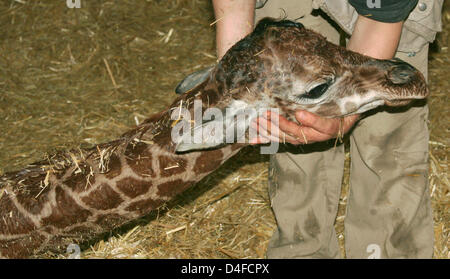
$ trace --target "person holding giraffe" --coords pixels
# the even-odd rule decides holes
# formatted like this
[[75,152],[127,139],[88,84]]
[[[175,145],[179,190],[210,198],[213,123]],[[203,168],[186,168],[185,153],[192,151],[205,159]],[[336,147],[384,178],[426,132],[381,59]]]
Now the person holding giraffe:
[[[433,224],[428,189],[428,130],[427,125],[428,109],[425,103],[417,103],[401,111],[380,109],[367,115],[352,115],[338,119],[322,118],[310,112],[299,110],[294,113],[297,123],[282,117],[278,119],[283,138],[278,140],[293,144],[281,152],[271,156],[269,176],[269,192],[278,227],[269,243],[267,258],[340,258],[337,238],[333,226],[337,212],[344,166],[344,144],[334,147],[336,135],[349,132],[351,161],[350,188],[345,222],[346,256],[352,258],[380,257],[385,258],[430,258],[433,253]],[[440,14],[443,0],[398,1],[388,0],[371,1],[361,0],[340,1],[322,0],[237,0],[231,1],[213,0],[216,23],[217,57],[221,58],[231,46],[253,30],[254,23],[264,17],[283,18],[297,21],[327,37],[329,41],[339,44],[343,32],[351,36],[347,41],[347,49],[380,59],[399,58],[415,66],[427,77],[428,48],[440,26]],[[277,139],[266,130],[265,136],[252,140],[255,144]],[[264,124],[256,128],[264,132]],[[266,115],[268,120],[275,115]]]

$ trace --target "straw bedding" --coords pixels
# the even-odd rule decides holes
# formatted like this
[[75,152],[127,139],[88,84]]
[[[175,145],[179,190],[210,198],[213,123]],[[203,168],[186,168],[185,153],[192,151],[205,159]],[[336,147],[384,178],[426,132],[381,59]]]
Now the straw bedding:
[[[214,63],[215,59],[213,16],[210,1],[193,0],[143,1],[82,1],[82,9],[68,9],[63,1],[16,1],[0,1],[0,91],[0,173],[17,169],[59,149],[64,149],[112,140],[150,115],[163,109],[176,97],[172,90],[185,75]],[[82,258],[263,258],[269,240],[276,226],[267,192],[267,176],[268,156],[260,155],[258,147],[249,147],[200,183],[156,212],[112,232],[103,238],[87,244],[81,255]],[[439,35],[430,55],[429,83],[432,94],[430,100],[430,187],[435,225],[435,258],[449,258],[450,200],[447,157],[449,153],[449,120],[448,94],[450,70],[449,50],[450,8],[447,2],[444,12],[444,31]],[[349,159],[347,154],[346,167],[339,210],[335,226],[344,256],[343,222],[345,215]],[[68,256],[47,254],[48,258],[64,258]]]

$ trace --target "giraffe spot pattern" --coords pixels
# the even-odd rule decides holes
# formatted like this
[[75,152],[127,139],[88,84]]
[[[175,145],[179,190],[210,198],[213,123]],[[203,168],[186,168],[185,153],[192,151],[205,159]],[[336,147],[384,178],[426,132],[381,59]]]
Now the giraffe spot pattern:
[[135,198],[136,197],[144,194],[148,192],[149,188],[152,186],[152,183],[147,181],[137,180],[133,178],[125,178],[116,182],[116,186],[126,195],[131,198]]
[[89,175],[91,172],[91,168],[87,165],[83,164],[78,166],[80,167],[76,169],[75,169],[73,174],[63,181],[64,184],[68,185],[71,189],[73,191],[79,193],[84,191],[90,188],[92,184],[96,183],[95,182],[95,178],[93,175]]
[[114,208],[121,204],[124,201],[120,198],[119,194],[114,191],[111,187],[104,183],[103,182],[100,186],[90,193],[90,195],[82,198],[82,201],[92,208],[103,210]]
[[[16,198],[19,203],[30,212],[33,214],[39,214],[41,211],[44,205],[48,202],[48,198],[46,194],[50,191],[50,187],[44,187],[40,185],[44,183],[40,183],[28,184],[33,182],[28,181],[21,182],[27,185],[32,185],[35,187],[27,187],[27,191],[16,191]],[[41,175],[43,176],[35,177],[36,181],[45,181],[45,175]],[[34,197],[33,199],[29,199],[30,195]]]
[[121,164],[120,160],[118,156],[114,154],[112,154],[109,159],[108,167],[108,171],[105,174],[106,177],[110,179],[115,177],[119,175],[121,172]]
[[180,179],[163,183],[157,186],[158,190],[158,195],[162,197],[173,197],[187,189],[190,186],[195,182],[193,181],[184,181]]
[[139,212],[139,214],[145,214],[155,209],[159,206],[165,201],[161,200],[156,200],[152,198],[149,198],[149,199],[138,201],[131,203],[127,208],[126,206],[125,210],[133,212]]
[[148,150],[148,144],[141,142],[136,143],[128,145],[125,151],[125,155],[126,161],[129,167],[137,174],[144,177],[155,177],[155,174],[151,168],[152,164],[152,154]]
[[21,234],[26,233],[34,229],[34,225],[30,219],[22,214],[16,207],[13,202],[8,196],[4,195],[0,200],[0,208],[1,212],[9,212],[0,218],[0,234]]
[[51,209],[51,215],[47,217],[42,219],[42,225],[52,225],[58,228],[63,228],[69,226],[73,224],[84,222],[91,214],[89,210],[84,209],[76,203],[74,199],[63,189],[59,186],[55,187],[55,191],[56,207],[54,204]]
[[160,174],[163,177],[168,177],[177,174],[185,172],[187,163],[185,159],[181,158],[181,156],[170,156],[172,157],[162,155],[158,157],[159,163],[159,167],[161,171]]

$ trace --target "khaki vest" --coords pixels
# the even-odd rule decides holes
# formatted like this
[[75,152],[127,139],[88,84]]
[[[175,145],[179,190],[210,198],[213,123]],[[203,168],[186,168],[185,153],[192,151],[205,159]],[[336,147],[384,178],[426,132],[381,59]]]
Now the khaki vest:
[[[410,14],[404,24],[401,37],[397,51],[409,53],[413,55],[421,50],[425,45],[434,41],[437,32],[442,31],[441,14],[443,0],[419,0],[418,4]],[[321,9],[327,14],[348,34],[352,34],[356,20],[358,16],[356,10],[347,1],[341,0],[312,0],[312,5],[313,9]],[[255,8],[261,8],[268,0],[258,0]]]

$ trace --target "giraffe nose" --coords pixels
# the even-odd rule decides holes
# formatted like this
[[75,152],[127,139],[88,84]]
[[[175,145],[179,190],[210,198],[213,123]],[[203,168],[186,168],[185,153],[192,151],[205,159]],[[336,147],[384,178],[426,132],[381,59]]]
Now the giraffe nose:
[[414,67],[407,63],[401,60],[397,59],[388,60],[389,65],[387,77],[392,83],[397,84],[405,84],[411,81],[411,80],[417,73],[418,72]]

